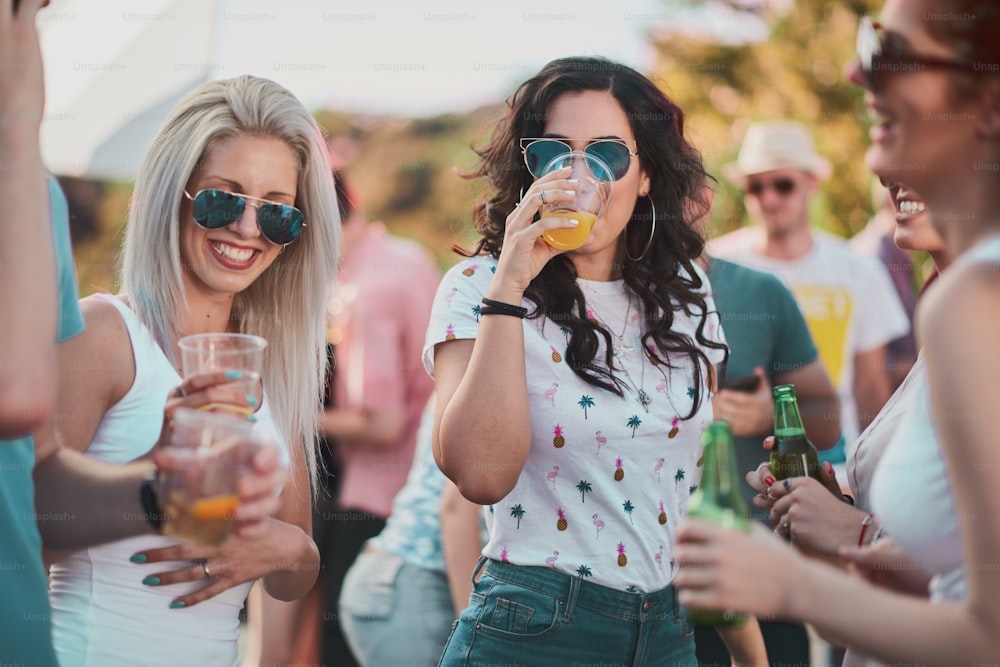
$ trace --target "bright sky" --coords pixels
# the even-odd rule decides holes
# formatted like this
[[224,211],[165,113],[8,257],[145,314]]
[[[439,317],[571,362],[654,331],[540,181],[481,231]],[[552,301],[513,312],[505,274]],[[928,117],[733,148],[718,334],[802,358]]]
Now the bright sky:
[[[51,100],[57,101],[59,88],[77,89],[90,72],[72,66],[77,60],[119,62],[119,54],[143,29],[168,30],[186,49],[186,56],[176,63],[176,67],[209,72],[214,79],[248,72],[276,79],[312,106],[325,104],[353,110],[418,116],[465,109],[495,99],[555,56],[582,53],[602,54],[639,66],[647,63],[645,32],[651,25],[663,25],[677,13],[662,0],[626,0],[541,3],[537,0],[332,0],[225,0],[215,18],[206,0],[55,0],[40,20]],[[191,21],[218,24],[216,31],[191,26]],[[163,54],[150,51],[147,57],[154,62]]]
[[[291,89],[309,108],[328,107],[347,111],[412,116],[464,111],[502,99],[551,58],[568,55],[603,55],[646,70],[653,63],[648,34],[693,21],[668,0],[578,0],[574,2],[529,0],[224,0],[211,0],[54,0],[39,19],[46,70],[48,131],[43,125],[43,148],[48,156],[85,140],[102,141],[117,128],[177,91],[190,88],[198,78],[225,78],[246,72],[271,78]],[[86,159],[80,149],[70,158],[78,166]],[[692,27],[702,28],[710,23],[697,17]],[[726,30],[725,17],[711,23]]]

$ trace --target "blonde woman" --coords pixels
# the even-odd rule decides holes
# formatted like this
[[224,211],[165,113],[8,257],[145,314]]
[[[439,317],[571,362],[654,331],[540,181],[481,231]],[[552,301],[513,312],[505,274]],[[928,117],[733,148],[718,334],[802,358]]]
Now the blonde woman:
[[[176,407],[223,402],[256,409],[256,428],[271,429],[285,448],[292,472],[275,517],[217,549],[195,548],[158,536],[133,538],[78,552],[51,567],[50,585],[55,647],[64,665],[236,665],[239,612],[251,584],[259,578],[271,596],[288,601],[308,592],[318,570],[318,552],[311,538],[310,478],[315,469],[313,443],[325,364],[324,289],[334,274],[339,226],[327,155],[317,126],[301,103],[284,88],[268,80],[246,76],[204,84],[178,104],[155,140],[137,176],[125,241],[119,295],[95,295],[81,301],[87,331],[66,344],[60,363],[59,429],[63,445],[99,460],[123,464],[149,454],[159,440],[165,402],[167,419]],[[262,387],[249,393],[233,384],[180,380],[178,340],[185,335],[212,332],[246,332],[267,338]]]

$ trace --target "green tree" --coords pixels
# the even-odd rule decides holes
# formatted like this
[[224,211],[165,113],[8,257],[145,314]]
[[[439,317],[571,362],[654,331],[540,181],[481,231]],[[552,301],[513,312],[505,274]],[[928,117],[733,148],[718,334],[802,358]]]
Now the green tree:
[[729,36],[727,40],[684,31],[683,21],[657,34],[653,40],[658,60],[653,72],[667,93],[686,113],[686,132],[702,152],[709,173],[720,179],[707,232],[712,236],[740,227],[747,221],[741,192],[721,177],[721,166],[735,159],[745,129],[751,122],[786,118],[800,120],[811,128],[818,150],[834,164],[833,176],[824,183],[811,211],[815,225],[848,237],[865,225],[871,213],[871,177],[862,159],[868,144],[867,132],[869,120],[862,104],[863,92],[844,78],[841,71],[853,58],[858,17],[878,12],[883,0],[795,0],[788,2],[733,0],[665,0],[665,5],[713,8],[719,13],[716,23],[728,27]]

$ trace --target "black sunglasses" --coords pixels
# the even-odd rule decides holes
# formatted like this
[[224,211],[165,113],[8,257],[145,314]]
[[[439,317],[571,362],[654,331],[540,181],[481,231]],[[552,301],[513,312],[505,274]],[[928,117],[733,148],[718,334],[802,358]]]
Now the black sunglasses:
[[883,83],[885,74],[915,72],[930,68],[946,68],[974,72],[979,71],[973,64],[952,60],[919,55],[906,52],[899,42],[899,38],[884,32],[880,24],[864,16],[859,23],[856,45],[857,53],[866,87],[872,90],[878,90]]
[[770,182],[762,180],[748,180],[747,185],[746,192],[751,195],[758,197],[769,187],[773,188],[776,193],[781,196],[786,196],[792,193],[797,187],[796,182],[790,178],[784,177],[774,179]]
[[[610,182],[621,179],[629,170],[632,156],[638,155],[637,151],[632,151],[622,139],[597,139],[586,144],[585,152],[607,166],[607,171],[586,160],[588,167],[599,181]],[[539,178],[544,167],[557,157],[574,151],[566,141],[552,138],[521,138],[520,144],[525,163],[530,174],[535,178]]]
[[284,247],[298,238],[306,224],[303,219],[303,213],[295,207],[218,189],[205,189],[192,196],[185,190],[184,195],[193,202],[193,216],[197,224],[205,229],[218,229],[228,226],[241,218],[247,205],[257,208],[256,222],[261,233],[269,242]]

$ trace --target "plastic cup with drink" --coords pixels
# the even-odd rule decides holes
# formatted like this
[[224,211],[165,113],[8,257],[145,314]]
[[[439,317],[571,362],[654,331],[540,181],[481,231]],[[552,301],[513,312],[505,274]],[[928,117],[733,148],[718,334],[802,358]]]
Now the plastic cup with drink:
[[574,250],[582,246],[587,242],[598,219],[604,214],[611,196],[612,180],[605,180],[594,175],[610,174],[611,170],[604,161],[589,153],[574,151],[556,156],[545,165],[540,176],[571,166],[572,172],[568,178],[578,182],[573,200],[566,202],[543,203],[540,214],[540,218],[555,218],[576,220],[578,224],[572,228],[563,228],[546,231],[541,237],[550,246],[559,250]]
[[167,446],[175,463],[167,470],[162,472],[158,481],[158,492],[166,517],[162,534],[203,546],[220,546],[233,534],[235,527],[235,511],[239,503],[238,483],[241,477],[251,471],[254,456],[264,447],[277,445],[250,423],[230,416],[186,408],[179,408],[174,411],[171,431]]
[[[221,333],[210,333],[183,337],[179,341],[182,357],[183,377],[187,379],[204,374],[223,372],[233,373],[237,379],[233,382],[235,391],[245,395],[258,396],[258,407],[260,403],[258,389],[263,367],[264,351],[268,342],[262,337],[245,334]],[[235,404],[211,403],[198,408],[202,410],[226,410],[249,414],[254,412],[255,408]]]

